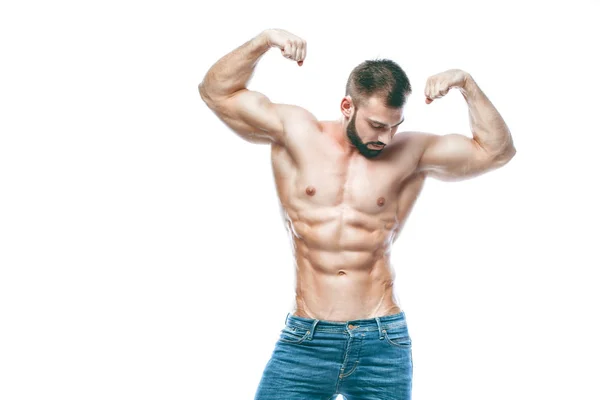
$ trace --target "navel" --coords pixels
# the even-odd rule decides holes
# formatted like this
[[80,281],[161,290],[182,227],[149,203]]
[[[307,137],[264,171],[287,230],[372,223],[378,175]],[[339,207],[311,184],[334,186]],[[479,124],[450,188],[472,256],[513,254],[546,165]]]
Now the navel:
[[385,198],[383,197],[379,197],[377,201],[378,206],[382,207],[385,203]]
[[314,195],[316,191],[314,187],[312,186],[308,186],[306,189],[306,194],[310,196],[313,196]]
[[340,276],[346,275],[346,272],[342,270],[341,269],[338,273],[339,277]]

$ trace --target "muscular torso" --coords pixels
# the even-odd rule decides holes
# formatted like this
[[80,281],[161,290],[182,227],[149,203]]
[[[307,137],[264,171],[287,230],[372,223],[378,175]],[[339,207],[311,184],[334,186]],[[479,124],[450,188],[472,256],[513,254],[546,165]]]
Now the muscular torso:
[[343,145],[344,135],[340,122],[331,121],[313,124],[291,123],[287,128],[285,145],[272,143],[272,165],[283,218],[292,241],[296,268],[296,304],[294,314],[302,317],[333,321],[369,318],[397,313],[402,310],[394,297],[393,287],[395,273],[390,261],[390,250],[422,188],[425,175],[415,171],[421,151],[419,142],[414,135],[397,134],[377,158],[369,159]]

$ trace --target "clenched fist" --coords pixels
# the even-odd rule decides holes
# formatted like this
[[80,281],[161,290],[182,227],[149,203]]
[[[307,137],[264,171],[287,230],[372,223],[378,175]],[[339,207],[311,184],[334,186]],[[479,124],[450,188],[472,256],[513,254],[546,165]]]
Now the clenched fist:
[[459,69],[451,69],[429,77],[425,85],[425,91],[426,103],[429,104],[435,99],[445,96],[452,87],[464,87],[469,74]]
[[296,61],[301,67],[306,56],[306,41],[295,35],[291,34],[291,33],[281,29],[267,29],[265,33],[270,47],[276,47],[280,49],[284,57]]

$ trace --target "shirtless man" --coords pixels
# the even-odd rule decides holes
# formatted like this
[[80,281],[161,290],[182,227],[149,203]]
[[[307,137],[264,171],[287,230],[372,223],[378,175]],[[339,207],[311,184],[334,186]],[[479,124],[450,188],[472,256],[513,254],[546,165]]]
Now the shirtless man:
[[372,60],[361,63],[351,73],[340,106],[342,115],[339,121],[319,121],[307,110],[294,105],[272,103],[265,95],[245,88],[260,57],[272,47],[280,49],[283,56],[302,65],[306,56],[306,41],[281,29],[267,29],[220,59],[210,69],[199,86],[201,99],[233,131],[249,142],[271,145],[272,168],[285,223],[292,239],[296,270],[296,307],[288,314],[272,355],[265,368],[254,400],[313,400],[333,399],[340,393],[348,400],[411,399],[413,369],[411,339],[407,328],[405,314],[394,297],[393,286],[395,275],[390,259],[391,248],[428,176],[449,180],[459,180],[476,176],[504,165],[516,154],[511,135],[499,113],[468,73],[454,68],[431,77],[426,81],[425,98],[427,104],[445,95],[453,87],[459,89],[467,102],[473,138],[457,134],[438,135],[419,132],[396,132],[404,117],[403,107],[412,90],[404,71],[391,60]]

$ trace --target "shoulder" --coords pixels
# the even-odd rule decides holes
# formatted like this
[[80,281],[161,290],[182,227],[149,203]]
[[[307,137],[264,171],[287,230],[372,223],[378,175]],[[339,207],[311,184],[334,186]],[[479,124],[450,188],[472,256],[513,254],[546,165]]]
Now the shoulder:
[[292,123],[296,124],[298,123],[313,124],[311,125],[319,124],[319,122],[314,114],[307,109],[301,106],[290,104],[280,103],[275,105],[277,112],[281,118],[284,123]]
[[405,157],[407,152],[414,155],[416,157],[420,157],[429,144],[437,137],[437,135],[423,132],[413,131],[406,131],[402,132],[397,132],[392,139],[388,147],[394,155],[401,155]]
[[399,132],[394,136],[394,140],[398,139],[399,140],[403,140],[410,143],[415,146],[422,146],[426,145],[432,141],[439,137],[439,135],[418,131],[405,131],[403,132]]
[[425,151],[429,144],[437,135],[416,131],[405,131],[396,133],[384,151],[388,154],[381,159],[386,160],[394,165],[394,167],[404,172],[411,171],[410,173],[415,173],[419,171],[419,163]]
[[277,104],[278,113],[283,127],[282,138],[285,144],[289,145],[307,140],[311,135],[322,133],[324,130],[324,123],[317,118],[311,111],[301,106],[289,104]]

